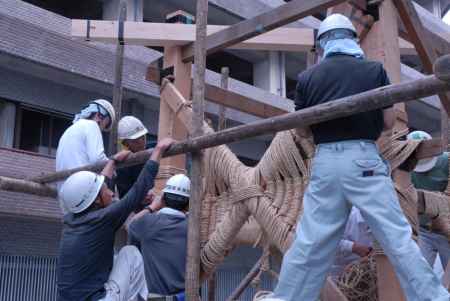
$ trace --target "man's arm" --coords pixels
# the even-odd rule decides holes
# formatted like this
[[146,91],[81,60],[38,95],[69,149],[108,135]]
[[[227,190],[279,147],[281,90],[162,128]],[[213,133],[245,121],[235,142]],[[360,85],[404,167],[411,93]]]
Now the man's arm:
[[148,161],[142,170],[136,182],[124,198],[110,205],[107,213],[114,222],[115,226],[121,226],[131,212],[138,208],[144,198],[146,193],[153,187],[155,178],[158,172],[159,165],[159,161],[164,151],[173,143],[173,139],[166,138],[161,141],[153,150]]

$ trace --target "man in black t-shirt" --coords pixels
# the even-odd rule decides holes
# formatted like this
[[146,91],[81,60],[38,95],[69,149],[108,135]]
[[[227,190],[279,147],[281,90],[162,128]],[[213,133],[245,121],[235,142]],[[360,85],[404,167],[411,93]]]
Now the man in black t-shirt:
[[[317,300],[335,256],[338,243],[342,238],[347,220],[352,206],[357,207],[369,226],[374,236],[384,249],[395,269],[407,300],[420,300],[449,301],[449,296],[421,254],[416,243],[412,239],[411,228],[400,207],[393,185],[388,164],[381,158],[375,142],[380,136],[383,130],[391,130],[393,123],[393,108],[385,108],[325,122],[310,127],[317,147],[309,184],[303,198],[304,212],[297,226],[295,240],[284,256],[278,284],[273,295],[267,297],[263,300],[281,301]],[[364,59],[364,53],[357,42],[356,31],[349,19],[338,13],[325,18],[319,29],[318,41],[323,53],[323,61],[299,75],[295,103],[298,110],[383,86],[390,83],[382,64]]]

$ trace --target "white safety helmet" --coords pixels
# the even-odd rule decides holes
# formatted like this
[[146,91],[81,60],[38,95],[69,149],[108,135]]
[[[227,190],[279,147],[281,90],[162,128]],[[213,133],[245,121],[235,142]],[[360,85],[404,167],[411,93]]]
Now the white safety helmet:
[[70,213],[80,213],[86,209],[94,202],[97,197],[104,182],[105,178],[103,175],[99,175],[95,173],[87,171],[80,171],[70,176],[64,183],[61,189],[59,196],[63,202],[64,205]]
[[132,139],[130,140],[136,139],[145,135],[149,132],[148,131],[147,129],[139,119],[133,116],[125,116],[119,121],[118,126],[118,138],[121,140],[128,139]]
[[169,193],[182,196],[189,198],[190,198],[190,188],[191,182],[189,178],[183,174],[177,174],[168,179],[166,183],[164,190],[163,188],[163,193]]
[[332,30],[339,29],[346,29],[352,31],[355,35],[356,37],[357,33],[356,30],[350,19],[345,16],[341,14],[336,13],[331,15],[327,17],[321,22],[317,35],[317,37],[318,41],[323,34]]
[[110,131],[112,127],[115,122],[116,117],[114,108],[112,104],[108,101],[104,99],[98,99],[90,102],[93,103],[97,104],[106,110],[110,118],[110,122],[108,126],[105,130],[106,131]]
[[[419,160],[414,170],[416,172],[422,173],[430,170],[436,165],[438,157],[434,156],[436,157],[421,159]],[[426,132],[422,131],[413,131],[407,135],[407,139],[414,140],[431,140],[432,136]]]

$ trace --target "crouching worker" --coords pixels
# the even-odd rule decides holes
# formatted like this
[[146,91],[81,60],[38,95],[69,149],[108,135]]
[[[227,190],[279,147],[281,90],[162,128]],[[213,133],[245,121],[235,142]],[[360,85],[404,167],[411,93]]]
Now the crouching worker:
[[113,192],[109,190],[104,182],[106,177],[111,178],[115,168],[115,162],[124,161],[130,152],[124,151],[116,154],[113,160],[108,161],[101,175],[86,171],[76,173],[69,177],[62,186],[60,195],[69,213],[65,215],[57,268],[57,279],[58,300],[134,300],[138,297],[147,298],[147,293],[141,255],[135,247],[128,246],[122,249],[113,261],[113,249],[115,233],[122,225],[130,213],[138,207],[148,190],[153,187],[162,153],[172,144],[173,140],[169,139],[164,139],[156,146],[138,179],[129,192],[123,199],[113,202]]
[[190,179],[181,173],[172,177],[168,180],[164,189],[161,199],[156,199],[144,210],[148,212],[142,215],[130,223],[128,231],[130,243],[139,248],[143,256],[144,264],[145,276],[149,293],[167,296],[179,294],[184,291],[188,224],[187,213],[189,207],[190,189]]

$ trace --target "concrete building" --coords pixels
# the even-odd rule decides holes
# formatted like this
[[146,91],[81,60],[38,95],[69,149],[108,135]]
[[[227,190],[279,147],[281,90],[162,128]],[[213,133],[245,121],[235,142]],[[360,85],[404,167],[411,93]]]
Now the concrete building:
[[[100,98],[112,99],[113,76],[115,45],[74,41],[70,36],[70,18],[116,20],[119,0],[90,0],[68,1],[46,0],[0,0],[0,176],[24,178],[53,170],[55,150],[60,136],[70,124],[74,114],[91,99]],[[56,200],[0,191],[0,300],[55,300],[55,277],[54,270],[61,228],[61,214]],[[293,110],[293,103],[284,97],[292,98],[297,74],[306,68],[306,53],[294,53],[227,50],[207,57],[207,81],[218,85],[220,81],[220,68],[227,65],[230,69],[230,89],[262,100],[284,109]],[[154,83],[146,80],[147,66],[162,56],[161,51],[139,46],[126,46],[124,66],[124,114],[132,114],[144,121],[155,139],[158,125],[159,87]],[[281,4],[283,0],[210,0],[209,23],[227,25],[252,17]],[[128,0],[127,19],[137,21],[164,22],[165,14],[181,9],[195,15],[195,0]],[[243,248],[236,251],[219,270],[219,290],[217,300],[223,300],[258,259],[259,250]],[[411,127],[424,129],[438,136],[440,127],[439,103],[435,96],[408,104]],[[270,143],[271,136],[263,136],[230,145],[244,162],[254,165]],[[415,56],[404,56],[402,74],[405,79],[420,77],[420,64]],[[449,9],[450,1],[421,0],[417,2],[436,16],[442,17]],[[230,125],[248,123],[259,118],[232,110],[226,110]],[[318,18],[308,17],[289,26],[317,28],[320,22]],[[214,121],[219,106],[207,102],[207,113]],[[264,286],[271,286],[271,279],[265,279]],[[249,289],[244,300],[250,300]]]

